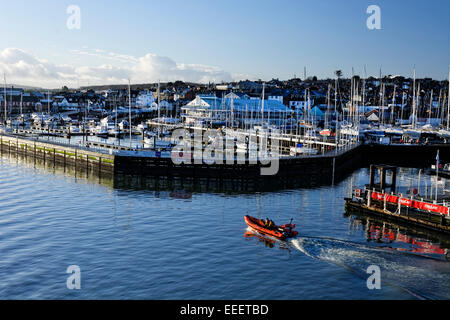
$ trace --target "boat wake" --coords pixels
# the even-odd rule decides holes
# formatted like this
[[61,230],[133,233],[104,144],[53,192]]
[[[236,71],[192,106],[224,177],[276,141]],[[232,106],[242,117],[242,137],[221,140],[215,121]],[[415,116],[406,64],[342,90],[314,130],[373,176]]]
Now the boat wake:
[[298,250],[309,257],[344,267],[366,280],[369,276],[366,271],[369,266],[376,265],[381,269],[381,285],[383,283],[403,289],[415,297],[421,299],[450,299],[450,263],[445,261],[413,254],[396,250],[388,247],[374,247],[352,242],[340,240],[324,238],[313,238],[301,237],[289,241],[290,246]]

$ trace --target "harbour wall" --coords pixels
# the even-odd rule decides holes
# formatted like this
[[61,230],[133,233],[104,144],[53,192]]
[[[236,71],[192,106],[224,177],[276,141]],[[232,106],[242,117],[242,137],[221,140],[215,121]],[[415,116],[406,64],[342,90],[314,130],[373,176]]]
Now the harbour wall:
[[267,169],[271,165],[253,164],[248,162],[240,164],[237,163],[233,164],[185,164],[175,165],[170,158],[140,157],[115,155],[115,173],[136,175],[174,177],[180,178],[203,179],[249,180],[265,182],[275,182],[293,186],[331,184],[340,180],[359,166],[361,162],[361,155],[360,151],[361,145],[353,148],[333,154],[319,156],[279,158],[278,163],[278,169],[274,175],[261,175],[262,169]]
[[420,145],[406,145],[363,145],[361,149],[362,161],[361,166],[367,167],[371,164],[382,164],[407,167],[427,168],[436,163],[436,156],[439,149],[440,164],[450,163],[450,144]]
[[94,172],[100,175],[105,174],[110,175],[114,173],[114,155],[106,154],[66,145],[46,142],[37,140],[33,140],[10,136],[2,135],[0,138],[0,152],[2,156],[5,154],[13,154],[18,156],[22,156],[46,163],[50,163],[56,166],[69,167],[75,169],[82,169]]
[[287,157],[278,159],[278,169],[275,175],[261,175],[261,170],[269,165],[244,163],[240,164],[183,164],[175,165],[171,158],[134,156],[133,152],[110,154],[73,146],[6,135],[0,135],[0,152],[21,155],[47,163],[78,169],[85,169],[99,174],[118,175],[126,175],[191,179],[219,179],[239,181],[246,181],[251,180],[253,184],[268,183],[269,188],[277,184],[286,187],[328,185],[337,183],[357,169],[373,164],[387,164],[400,166],[424,168],[436,163],[436,155],[439,150],[441,164],[450,162],[450,145],[361,145],[334,153],[307,157]]

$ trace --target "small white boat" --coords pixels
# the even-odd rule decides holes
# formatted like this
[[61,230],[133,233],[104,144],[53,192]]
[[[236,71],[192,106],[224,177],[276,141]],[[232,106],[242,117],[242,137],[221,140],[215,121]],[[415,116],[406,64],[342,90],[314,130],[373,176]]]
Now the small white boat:
[[442,129],[438,131],[438,135],[444,138],[450,138],[450,130]]
[[147,130],[147,125],[146,123],[142,123],[137,126],[137,130],[142,133],[143,132],[146,130]]
[[157,137],[157,134],[151,133],[144,137],[144,146],[145,148],[164,149],[170,149],[174,146],[172,142],[167,140],[163,140]]
[[290,150],[290,155],[293,156],[307,156],[316,155],[318,154],[318,150],[314,148],[310,148],[301,146],[296,146],[298,147],[291,147]]

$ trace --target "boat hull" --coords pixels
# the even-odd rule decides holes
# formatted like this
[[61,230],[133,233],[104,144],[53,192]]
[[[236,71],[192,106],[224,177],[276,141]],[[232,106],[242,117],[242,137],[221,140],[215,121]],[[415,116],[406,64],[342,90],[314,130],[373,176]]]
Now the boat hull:
[[289,225],[275,226],[270,229],[264,226],[263,220],[248,216],[245,216],[244,219],[247,225],[258,232],[263,234],[268,235],[281,240],[284,240],[288,238],[294,237],[299,234],[297,231],[289,230],[295,228],[295,225]]

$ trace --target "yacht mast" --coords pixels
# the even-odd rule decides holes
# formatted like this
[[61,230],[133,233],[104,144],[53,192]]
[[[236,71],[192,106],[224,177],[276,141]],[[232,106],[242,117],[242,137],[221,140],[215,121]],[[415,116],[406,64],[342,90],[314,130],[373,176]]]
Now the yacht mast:
[[115,137],[115,141],[117,141],[118,134],[117,125],[117,109],[116,96],[115,93],[113,97],[115,112],[114,129]]
[[326,125],[326,129],[329,129],[329,122],[330,111],[331,103],[330,98],[331,90],[331,86],[332,85],[328,84],[327,101],[327,109],[326,122],[325,127]]
[[432,112],[433,100],[433,88],[431,91],[430,99],[430,103],[429,118],[429,124],[431,124],[431,116]]
[[131,117],[131,88],[130,79],[128,79],[128,84],[129,102],[129,123],[128,128],[129,126],[129,131],[130,147],[132,146],[132,134]]
[[[416,117],[418,120],[418,115],[420,114],[419,111],[419,106],[418,101],[421,95],[421,89],[420,91],[421,85],[419,81],[418,86],[418,87],[416,95]],[[415,125],[414,128],[416,128],[417,122],[418,121],[415,121]]]
[[384,111],[385,97],[385,85],[383,82],[381,85],[381,90],[382,98],[381,96],[382,102],[382,117],[381,122],[384,127],[385,122],[384,124],[384,115],[385,109]]
[[416,103],[416,70],[414,66],[414,70],[413,87],[413,103],[412,120],[412,127],[415,128],[415,121]]
[[49,89],[47,92],[47,98],[48,112],[49,117],[50,115],[50,100]]
[[[366,90],[366,82],[367,76],[366,65],[364,65],[364,71],[363,88],[363,94],[362,92],[363,100],[362,102],[363,108],[362,114],[363,113],[365,112],[365,108]],[[360,122],[360,118],[359,109],[358,110],[358,122]]]
[[402,104],[401,109],[400,124],[404,123],[403,122],[402,119],[403,121],[403,114],[405,102],[405,94],[403,91],[402,96]]
[[394,113],[394,111],[396,103],[396,85],[394,85],[393,99],[392,101],[391,118],[391,124],[395,124]]
[[449,77],[448,82],[449,80],[448,98],[447,103],[448,103],[447,112],[447,130],[449,130],[450,116],[450,65],[449,67]]
[[158,81],[158,139],[160,139],[160,128],[161,130],[160,125],[160,81]]
[[337,101],[338,87],[337,89],[338,83],[338,77],[336,74],[335,85],[335,104],[334,108],[335,118],[335,131],[336,129],[335,136],[335,141],[336,145],[335,148],[335,152],[337,153],[339,145],[339,119],[337,115]]
[[265,94],[265,83],[263,83],[262,99],[262,104],[261,115],[262,123],[261,122],[262,126],[264,122],[264,110]]
[[6,76],[4,73],[4,121],[6,125],[7,115],[7,101],[6,84]]

